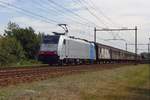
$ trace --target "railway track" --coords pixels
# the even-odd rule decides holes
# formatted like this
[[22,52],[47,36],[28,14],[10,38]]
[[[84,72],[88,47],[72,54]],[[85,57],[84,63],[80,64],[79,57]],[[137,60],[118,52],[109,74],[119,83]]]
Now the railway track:
[[70,74],[84,72],[88,71],[97,70],[107,69],[116,68],[121,66],[124,64],[116,64],[118,65],[114,64],[113,65],[111,64],[103,64],[99,65],[100,64],[96,65],[86,65],[70,66],[52,66],[54,67],[45,66],[26,68],[25,67],[21,68],[6,68],[0,69],[0,86],[4,86],[13,85],[21,83],[36,81],[42,80],[46,79],[50,77],[56,77],[65,75]]

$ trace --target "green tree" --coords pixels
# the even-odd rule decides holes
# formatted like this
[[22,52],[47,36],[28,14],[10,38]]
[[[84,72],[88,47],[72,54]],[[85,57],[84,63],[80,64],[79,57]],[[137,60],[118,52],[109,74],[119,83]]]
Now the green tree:
[[35,32],[32,27],[26,28],[20,28],[19,25],[18,25],[14,23],[9,22],[8,25],[7,31],[6,29],[5,32],[5,36],[8,37],[12,37],[16,38],[17,41],[19,41],[23,48],[25,52],[25,56],[30,59],[34,59],[36,57],[38,50],[39,52],[40,42],[40,36],[37,34]]
[[22,59],[24,59],[24,52],[22,47],[18,41],[14,38],[8,37],[3,37],[1,38],[0,39],[0,65],[6,65],[14,63],[16,63]]
[[13,35],[12,31],[14,31],[18,29],[19,29],[19,25],[15,24],[17,23],[9,22],[7,26],[7,31],[6,29],[4,35],[10,36],[14,36]]

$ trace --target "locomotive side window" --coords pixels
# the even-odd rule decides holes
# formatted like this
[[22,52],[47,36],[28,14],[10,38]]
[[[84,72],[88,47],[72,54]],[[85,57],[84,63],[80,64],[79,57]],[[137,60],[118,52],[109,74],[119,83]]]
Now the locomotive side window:
[[64,38],[63,44],[65,45],[66,44],[66,40]]

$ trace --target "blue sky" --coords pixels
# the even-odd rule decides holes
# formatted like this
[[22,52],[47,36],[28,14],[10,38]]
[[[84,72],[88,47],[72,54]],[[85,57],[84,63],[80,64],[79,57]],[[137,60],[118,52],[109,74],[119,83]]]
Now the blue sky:
[[[134,28],[135,24],[139,28],[138,41],[140,43],[148,43],[148,39],[150,36],[150,14],[149,10],[150,8],[150,1],[148,0],[0,0],[0,34],[2,34],[4,29],[6,28],[8,22],[10,21],[15,22],[21,26],[19,27],[29,27],[29,26],[33,27],[36,31],[37,32],[44,32],[47,34],[51,34],[52,31],[64,31],[56,25],[59,23],[67,23],[68,25],[69,31],[69,35],[75,35],[73,36],[84,38],[89,40],[93,40],[93,30],[95,26],[94,24],[95,24],[101,28],[107,28],[105,27],[114,28],[121,28],[123,27]],[[116,37],[117,38],[124,38],[129,43],[134,43],[134,36],[133,32],[115,32],[111,33],[107,32],[98,32],[98,37],[97,39],[99,42],[114,46],[120,48],[124,49],[125,48],[124,41],[105,41],[102,39],[108,39]],[[37,15],[44,17],[45,18],[38,17],[21,11],[11,7],[7,5],[2,4],[1,2],[9,3],[10,5],[14,5],[18,7],[26,10]],[[86,7],[88,7],[92,13],[93,12],[98,18],[98,19],[94,17],[88,12]],[[134,51],[133,47],[129,46],[129,51]],[[147,47],[145,46],[139,46],[140,49],[142,48],[147,49]],[[49,1],[54,1],[54,2],[59,5],[52,4],[54,3]],[[74,13],[69,13],[72,12]],[[138,51],[141,52],[140,50]]]

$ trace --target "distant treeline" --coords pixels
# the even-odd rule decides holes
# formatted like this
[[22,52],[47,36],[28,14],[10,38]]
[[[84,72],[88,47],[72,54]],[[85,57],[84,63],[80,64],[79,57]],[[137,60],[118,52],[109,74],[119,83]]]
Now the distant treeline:
[[35,33],[34,29],[32,27],[24,28],[18,27],[20,26],[15,23],[11,22],[9,22],[6,31],[5,29],[3,35],[0,35],[0,66],[4,66],[20,64],[20,65],[24,63],[24,62],[28,63],[29,61],[34,62],[37,57],[37,54],[39,50],[40,46],[41,38],[42,34],[40,33]]

